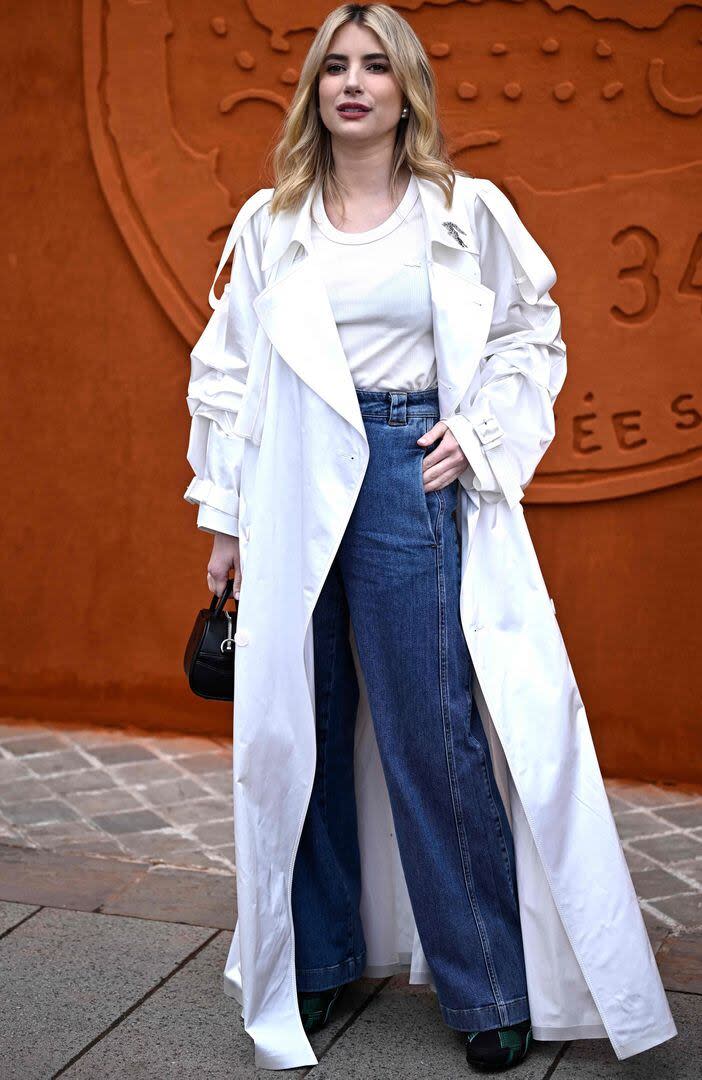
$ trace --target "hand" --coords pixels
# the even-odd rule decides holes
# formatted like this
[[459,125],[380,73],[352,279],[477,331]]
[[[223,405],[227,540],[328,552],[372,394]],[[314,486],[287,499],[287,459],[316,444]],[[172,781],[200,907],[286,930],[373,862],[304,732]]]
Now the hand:
[[468,467],[469,462],[447,425],[442,421],[438,421],[435,425],[417,440],[418,445],[426,446],[440,439],[437,447],[423,458],[423,476],[425,492],[445,487],[460,475]]
[[220,597],[226,587],[230,569],[235,571],[233,590],[233,596],[238,601],[242,578],[239,547],[239,537],[217,532],[214,535],[213,546],[207,568],[207,582],[209,590]]

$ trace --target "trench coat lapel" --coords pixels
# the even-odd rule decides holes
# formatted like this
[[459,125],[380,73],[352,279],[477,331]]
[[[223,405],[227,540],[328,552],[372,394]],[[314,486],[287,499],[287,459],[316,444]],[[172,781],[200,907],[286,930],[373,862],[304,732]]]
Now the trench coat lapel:
[[[358,431],[364,441],[366,436],[353,381],[313,246],[311,234],[311,206],[315,191],[311,187],[298,210],[280,212],[273,217],[260,264],[267,280],[275,277],[254,299],[254,311],[274,348],[295,373]],[[453,415],[472,379],[488,334],[496,294],[480,281],[478,250],[467,207],[456,197],[452,209],[445,209],[443,192],[433,182],[417,177],[424,222],[425,254],[429,275],[441,416]],[[294,242],[299,246],[290,268],[276,278],[275,266]]]
[[457,178],[452,208],[446,209],[442,190],[431,181],[418,178],[425,228],[426,259],[429,272],[440,412],[442,417],[453,415],[463,398],[472,380],[489,333],[495,299],[495,292],[480,281],[479,248],[472,226],[468,208],[457,193],[464,189]]

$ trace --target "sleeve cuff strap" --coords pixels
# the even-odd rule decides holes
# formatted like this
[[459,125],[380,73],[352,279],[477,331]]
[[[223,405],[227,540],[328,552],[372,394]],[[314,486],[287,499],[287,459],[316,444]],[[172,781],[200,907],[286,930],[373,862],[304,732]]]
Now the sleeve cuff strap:
[[515,475],[513,466],[510,461],[503,445],[499,444],[484,448],[496,479],[511,510],[521,501],[524,493]]
[[474,487],[477,491],[496,492],[501,491],[512,510],[523,498],[523,492],[514,473],[514,468],[504,448],[502,428],[496,418],[490,414],[486,414],[474,422],[464,414],[458,413],[444,420],[459,444],[475,473]]
[[212,507],[205,504],[200,504],[197,517],[197,524],[198,528],[204,531],[212,533],[218,532],[238,537],[239,531],[238,519],[234,516],[222,512]]
[[183,495],[184,499],[193,504],[205,504],[232,517],[237,517],[239,508],[239,497],[236,492],[219,487],[209,480],[194,476]]

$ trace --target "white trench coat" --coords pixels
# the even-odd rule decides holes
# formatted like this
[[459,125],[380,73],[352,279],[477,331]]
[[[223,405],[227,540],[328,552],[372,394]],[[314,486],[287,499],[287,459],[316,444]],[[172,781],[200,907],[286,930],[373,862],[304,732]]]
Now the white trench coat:
[[[440,409],[471,463],[460,478],[458,519],[462,546],[461,621],[474,666],[474,696],[490,743],[498,782],[513,829],[530,1009],[535,1040],[608,1038],[619,1060],[644,1051],[677,1034],[609,806],[584,707],[519,501],[554,433],[553,403],[567,373],[559,309],[549,295],[556,272],[501,191],[489,180],[458,175],[450,211],[438,186],[419,177],[432,301]],[[316,768],[312,612],[358,496],[370,454],[354,386],[310,240],[311,190],[299,211],[269,214],[272,189],[260,189],[240,209],[221,258],[220,270],[236,242],[232,276],[220,300],[209,292],[214,312],[192,352],[188,404],[192,418],[188,458],[195,474],[183,498],[199,505],[198,525],[239,534],[243,576],[236,629],[233,768],[238,917],[224,974],[224,989],[241,1004],[244,1027],[255,1042],[255,1065],[278,1070],[318,1063],[301,1023],[296,996],[290,881]],[[360,689],[354,758],[363,886],[361,913],[368,952],[366,975],[374,978],[409,969],[409,982],[434,984],[422,951],[407,894],[366,692],[351,631]]]

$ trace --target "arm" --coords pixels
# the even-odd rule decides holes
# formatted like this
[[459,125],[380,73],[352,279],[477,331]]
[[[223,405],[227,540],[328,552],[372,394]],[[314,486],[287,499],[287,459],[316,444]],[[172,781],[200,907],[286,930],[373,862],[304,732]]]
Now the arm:
[[541,459],[555,435],[553,405],[566,377],[566,348],[561,336],[560,310],[547,291],[556,280],[555,271],[524,226],[506,196],[489,180],[481,179],[475,201],[475,229],[479,243],[482,281],[496,293],[492,323],[479,365],[480,384],[469,403],[465,398],[457,415],[444,419],[470,464],[460,479],[491,503],[505,497],[511,509],[518,504]]
[[191,374],[187,394],[187,405],[192,418],[187,458],[195,474],[183,496],[185,500],[198,506],[197,526],[204,531],[239,536],[238,513],[241,465],[244,441],[233,430],[247,379],[249,361],[257,324],[252,301],[264,286],[257,250],[257,239],[252,211],[258,193],[243,205],[231,229],[242,232],[237,238],[231,276],[219,301],[210,293],[214,311],[191,353]]

